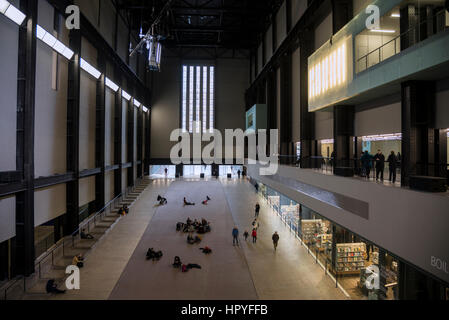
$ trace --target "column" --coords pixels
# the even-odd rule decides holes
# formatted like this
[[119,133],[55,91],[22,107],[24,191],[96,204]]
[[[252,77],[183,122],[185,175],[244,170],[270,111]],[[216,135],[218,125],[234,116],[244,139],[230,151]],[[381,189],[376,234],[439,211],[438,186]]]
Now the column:
[[28,16],[19,28],[18,66],[17,81],[17,138],[16,161],[16,170],[21,173],[21,177],[26,186],[26,190],[16,194],[16,235],[13,239],[12,276],[21,275],[28,276],[34,272],[35,249],[34,246],[34,142],[35,88],[36,62],[36,37],[35,37],[37,17],[37,2],[33,0],[22,0],[20,3],[20,10]]
[[[115,197],[121,194],[122,190],[122,145],[123,147],[122,134],[123,127],[122,125],[123,121],[122,106],[122,90],[121,88],[115,93],[114,116],[114,164],[119,167],[114,171],[114,193]],[[122,85],[122,79],[120,70],[116,67],[114,70],[114,78],[118,86],[121,87]]]
[[355,110],[353,106],[335,106],[333,119],[334,123],[334,157],[333,161],[334,165],[334,175],[353,176],[354,172],[353,167],[353,142],[354,130]]
[[80,67],[79,62],[81,50],[81,34],[80,30],[71,30],[69,38],[70,46],[74,53],[74,55],[68,66],[68,90],[67,97],[68,101],[67,106],[67,171],[75,173],[74,180],[67,183],[66,188],[66,197],[67,205],[66,218],[64,228],[64,235],[69,235],[78,229],[79,221],[79,125],[80,103],[79,99],[80,95]]
[[97,81],[96,90],[96,116],[95,120],[96,122],[95,145],[95,167],[101,169],[100,173],[95,176],[95,208],[97,212],[105,206],[105,120],[105,76],[104,72],[106,69],[106,60],[101,51],[98,51],[98,55],[97,62],[99,70],[103,73]]

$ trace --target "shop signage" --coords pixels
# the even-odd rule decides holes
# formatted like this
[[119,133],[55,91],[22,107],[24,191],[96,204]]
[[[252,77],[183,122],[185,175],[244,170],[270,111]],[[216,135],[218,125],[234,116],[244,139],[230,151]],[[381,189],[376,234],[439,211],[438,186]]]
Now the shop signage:
[[449,271],[448,267],[447,262],[437,257],[433,256],[431,256],[431,266],[436,269],[444,272],[449,275]]

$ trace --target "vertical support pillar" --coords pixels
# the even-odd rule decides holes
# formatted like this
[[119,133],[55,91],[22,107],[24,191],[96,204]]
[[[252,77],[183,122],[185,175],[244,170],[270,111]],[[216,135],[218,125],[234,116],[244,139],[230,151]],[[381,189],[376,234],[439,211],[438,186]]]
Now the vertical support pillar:
[[280,154],[282,155],[293,156],[292,127],[292,57],[290,53],[287,53],[282,59],[280,71],[280,79],[281,83],[280,86],[281,90],[280,105],[280,134],[281,150]]
[[138,163],[137,168],[137,177],[140,178],[142,177],[143,159],[143,110],[142,106],[141,106],[138,111],[137,116],[137,159]]
[[74,180],[66,183],[66,192],[67,210],[64,231],[64,235],[70,235],[78,228],[79,222],[79,140],[80,94],[80,65],[81,43],[81,34],[80,30],[71,30],[69,36],[70,48],[74,51],[74,55],[68,66],[67,119],[67,171],[74,173]]
[[353,161],[351,160],[353,156],[352,138],[354,135],[354,130],[355,110],[353,106],[334,106],[334,115],[333,119],[334,123],[334,152],[335,150],[334,165],[337,167],[353,167]]
[[333,34],[335,34],[350,21],[353,17],[353,0],[333,0],[332,2]]
[[402,129],[402,148],[401,171],[401,182],[402,186],[408,186],[410,176],[415,175],[430,176],[435,174],[434,168],[435,164],[435,150],[440,149],[435,144],[435,103],[436,95],[434,82],[422,81],[410,81],[402,84],[402,101],[401,105]]
[[315,147],[315,113],[308,111],[308,97],[309,93],[308,84],[308,57],[313,53],[314,47],[314,33],[310,31],[307,31],[302,34],[302,38],[300,38],[300,71],[299,69],[300,77],[300,119],[301,163],[301,168],[310,168],[314,166],[310,158],[315,155],[316,151]]
[[400,41],[401,45],[401,52],[417,43],[419,38],[419,28],[417,28],[419,22],[418,9],[414,4],[410,4],[403,6],[400,10],[400,33],[403,34]]
[[36,42],[37,2],[33,0],[22,0],[20,3],[20,10],[25,13],[27,17],[23,23],[19,28],[19,45],[17,96],[17,138],[16,161],[16,170],[22,172],[22,178],[26,186],[26,190],[16,194],[16,235],[14,239],[14,248],[12,266],[12,275],[23,275],[28,276],[34,272],[35,249],[34,246],[34,162],[35,94],[36,56]]
[[151,150],[150,145],[151,147],[151,108],[149,108],[149,111],[144,115],[145,121],[145,149],[144,168],[144,172],[145,176],[149,176],[150,172],[149,170],[150,164]]
[[97,80],[96,95],[96,122],[95,145],[95,164],[96,168],[101,168],[101,172],[95,176],[95,195],[96,211],[101,210],[105,204],[105,120],[105,76],[104,72],[106,69],[106,60],[99,50],[97,62],[99,70],[103,72],[99,79]]
[[128,183],[128,187],[134,185],[134,168],[135,164],[134,153],[134,111],[135,107],[134,106],[134,97],[129,101],[127,109],[128,115],[128,119],[127,150],[127,162],[131,163],[131,166],[127,170]]
[[[122,190],[122,147],[123,143],[122,138],[122,126],[123,120],[122,103],[122,90],[121,88],[115,93],[114,116],[114,164],[119,166],[114,172],[114,193],[115,197],[121,194]],[[121,87],[122,83],[121,73],[119,69],[115,67],[114,74],[116,83]]]

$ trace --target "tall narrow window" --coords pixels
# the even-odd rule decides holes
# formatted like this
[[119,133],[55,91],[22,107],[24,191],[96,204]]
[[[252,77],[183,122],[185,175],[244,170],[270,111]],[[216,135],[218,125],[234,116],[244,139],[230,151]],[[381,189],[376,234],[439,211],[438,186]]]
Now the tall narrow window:
[[200,133],[200,123],[201,119],[200,118],[201,98],[201,67],[197,65],[196,70],[196,133]]
[[193,133],[193,115],[194,101],[194,97],[193,93],[194,89],[194,68],[192,65],[190,68],[190,81],[189,100],[189,132],[192,133]]
[[203,133],[205,133],[207,129],[207,100],[208,84],[207,79],[208,81],[208,69],[207,67],[203,67],[203,103],[202,101],[203,107],[203,120],[202,127]]
[[182,83],[182,116],[183,114],[182,121],[182,131],[185,132],[187,131],[186,115],[187,109],[187,67],[185,66],[183,66]]
[[214,68],[212,65],[210,68],[209,87],[210,89],[209,94],[210,98],[209,105],[209,125],[210,133],[213,133],[214,127],[214,107],[215,103],[214,88]]
[[182,116],[181,119],[182,132],[195,132],[199,133],[201,129],[204,134],[209,130],[213,133],[214,125],[214,108],[215,104],[214,85],[214,67],[212,66],[182,65],[182,86],[181,109]]

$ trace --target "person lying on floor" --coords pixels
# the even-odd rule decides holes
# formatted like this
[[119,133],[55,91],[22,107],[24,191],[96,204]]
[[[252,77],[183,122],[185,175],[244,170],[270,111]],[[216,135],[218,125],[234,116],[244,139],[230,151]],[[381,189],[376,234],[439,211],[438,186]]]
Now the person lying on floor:
[[87,234],[85,233],[85,229],[82,229],[80,233],[80,238],[83,239],[94,239],[94,238],[91,234]]
[[157,202],[158,200],[160,205],[164,205],[167,204],[167,199],[158,195],[157,200]]
[[49,279],[46,285],[46,291],[47,293],[51,293],[60,294],[65,293],[65,290],[62,290],[58,289],[54,279]]
[[184,200],[182,201],[184,201],[184,205],[190,206],[194,206],[196,204],[194,203],[188,202],[184,196]]
[[182,272],[187,272],[189,270],[194,268],[201,269],[201,266],[197,264],[189,264],[187,265],[183,264],[181,268]]
[[180,268],[182,265],[182,263],[179,256],[175,256],[173,266],[175,268]]
[[208,254],[212,253],[212,249],[207,246],[203,247],[205,248],[200,248],[204,254]]

